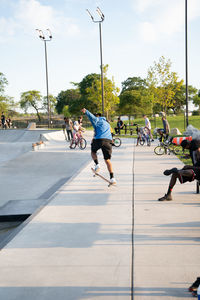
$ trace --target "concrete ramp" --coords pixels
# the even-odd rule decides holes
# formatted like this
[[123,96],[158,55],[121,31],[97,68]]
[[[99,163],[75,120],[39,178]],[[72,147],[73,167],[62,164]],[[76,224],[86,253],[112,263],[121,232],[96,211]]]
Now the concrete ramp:
[[36,129],[36,123],[34,122],[30,122],[27,127],[27,130],[31,130]]
[[[1,142],[5,143],[26,142],[35,142],[40,140],[41,136],[42,135],[46,133],[54,133],[55,137],[56,136],[56,132],[61,132],[59,131],[51,130],[45,129],[47,130],[37,130],[39,129],[33,130],[29,130],[25,129],[21,130],[16,129],[12,129],[10,130],[0,130],[0,144]],[[61,130],[63,137],[64,140],[64,136]]]
[[43,141],[47,140],[45,141],[63,141],[65,138],[63,131],[64,130],[59,130],[61,131],[56,131],[44,133],[42,133],[41,138]]
[[46,141],[64,141],[64,136],[63,131],[47,130],[18,130],[12,129],[10,130],[0,130],[0,165],[4,164],[6,162],[14,159],[27,152],[32,151],[32,143],[35,143],[41,140]]

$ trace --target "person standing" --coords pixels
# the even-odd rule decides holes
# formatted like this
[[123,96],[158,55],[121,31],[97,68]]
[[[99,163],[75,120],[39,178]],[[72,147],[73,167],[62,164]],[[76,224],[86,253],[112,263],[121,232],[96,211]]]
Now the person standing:
[[2,112],[1,117],[1,121],[2,129],[5,129],[6,128],[5,123],[6,119],[5,118],[4,112]]
[[68,139],[69,142],[73,137],[72,130],[73,124],[71,120],[71,119],[65,117],[64,119],[65,123],[66,130]]
[[149,119],[146,115],[143,115],[143,116],[145,120],[145,127],[149,130],[149,134],[151,138],[151,141],[154,141],[153,138],[151,131],[151,123]]
[[163,133],[166,134],[166,140],[168,138],[170,130],[170,127],[168,122],[165,116],[162,116],[163,128]]
[[91,148],[91,155],[93,160],[95,164],[95,170],[97,173],[100,169],[100,167],[97,155],[97,151],[100,149],[102,150],[103,156],[108,170],[110,175],[110,181],[112,184],[116,184],[116,180],[114,177],[114,175],[111,161],[112,149],[112,137],[110,129],[110,124],[107,122],[105,117],[101,117],[101,114],[96,114],[96,116],[94,115],[85,108],[84,107],[81,111],[87,116],[91,123],[94,129],[94,137],[92,141]]

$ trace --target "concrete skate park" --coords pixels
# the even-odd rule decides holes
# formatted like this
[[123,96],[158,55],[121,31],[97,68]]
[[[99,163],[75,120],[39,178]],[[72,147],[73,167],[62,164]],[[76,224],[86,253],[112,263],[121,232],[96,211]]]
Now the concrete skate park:
[[[153,151],[156,141],[150,147],[144,146],[135,147],[135,139],[122,138],[122,146],[113,149],[112,160],[117,186],[108,187],[106,182],[92,174],[91,169],[93,165],[90,156],[90,142],[92,138],[92,132],[86,132],[85,137],[88,143],[85,150],[71,149],[65,139],[62,131],[38,130],[0,130],[0,217],[1,221],[0,240],[1,249],[0,254],[0,300],[43,300],[114,299],[191,299],[188,288],[200,273],[200,195],[196,194],[195,182],[175,186],[173,193],[173,201],[163,202],[156,201],[166,192],[170,178],[162,174],[164,170],[175,166],[181,169],[182,163],[173,155],[156,156]],[[101,174],[108,177],[102,154],[99,153]],[[44,142],[33,149],[32,144],[41,140]]]

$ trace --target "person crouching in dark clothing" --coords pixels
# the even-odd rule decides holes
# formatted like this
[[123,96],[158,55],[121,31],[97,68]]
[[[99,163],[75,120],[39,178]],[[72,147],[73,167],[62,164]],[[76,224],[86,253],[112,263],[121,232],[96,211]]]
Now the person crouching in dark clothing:
[[171,176],[171,177],[168,188],[167,193],[162,197],[157,200],[160,201],[171,201],[172,199],[172,191],[174,186],[175,186],[177,179],[178,179],[181,184],[185,183],[186,182],[191,182],[195,180],[195,179],[200,180],[200,140],[195,139],[191,141],[185,140],[182,141],[181,145],[183,149],[189,149],[190,153],[190,156],[192,160],[193,166],[190,165],[186,165],[181,169],[174,168],[166,170],[162,173],[166,176],[172,175]]

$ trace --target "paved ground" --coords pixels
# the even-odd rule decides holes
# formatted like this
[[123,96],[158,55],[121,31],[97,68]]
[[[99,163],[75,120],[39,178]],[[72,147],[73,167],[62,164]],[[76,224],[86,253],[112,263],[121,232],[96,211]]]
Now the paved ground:
[[[85,165],[90,158],[90,147],[83,151],[78,151],[78,149],[72,152],[69,148],[69,144],[65,141],[64,136],[62,131],[51,131],[50,134],[48,130],[0,130],[0,189],[1,193],[0,200],[0,207],[1,207],[11,201],[22,200],[32,203],[34,202],[36,206],[42,204],[40,203],[49,198],[58,188]],[[46,145],[38,151],[32,151],[32,143],[40,140],[41,139],[45,140]]]
[[[13,300],[29,299],[48,300],[55,299],[59,300],[94,299],[190,299],[191,295],[186,290],[199,274],[200,266],[200,223],[199,219],[200,211],[200,195],[195,194],[195,183],[177,185],[174,191],[174,201],[161,203],[156,200],[166,191],[169,178],[162,175],[163,170],[174,165],[181,167],[181,163],[173,155],[160,157],[153,154],[153,147],[135,147],[132,140],[124,139],[121,148],[113,148],[113,165],[118,183],[117,187],[108,188],[106,183],[99,178],[93,177],[90,169],[92,165],[90,162],[60,188],[49,198],[48,203],[23,225],[21,231],[0,251],[0,299]],[[47,145],[46,150],[40,149],[38,153],[48,152],[48,147],[61,152],[62,144]],[[102,163],[101,174],[108,175]],[[70,153],[82,155],[80,150],[74,150]]]

